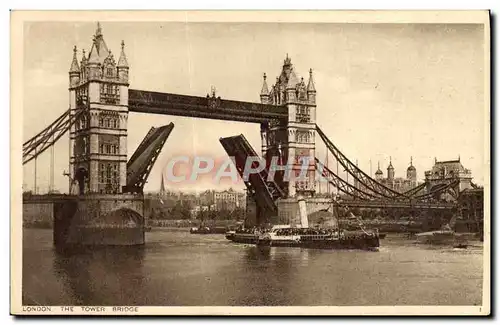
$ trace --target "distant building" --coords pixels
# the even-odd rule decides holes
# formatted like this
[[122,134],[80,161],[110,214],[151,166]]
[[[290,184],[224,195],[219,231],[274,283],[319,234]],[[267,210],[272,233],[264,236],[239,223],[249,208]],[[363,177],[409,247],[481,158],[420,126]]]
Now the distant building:
[[214,192],[214,201],[216,209],[220,211],[223,210],[232,211],[238,208],[245,208],[246,202],[245,193],[237,192],[232,189],[220,192]]
[[471,182],[472,180],[472,174],[470,170],[466,168],[460,163],[460,156],[457,160],[439,161],[435,158],[435,163],[431,170],[425,172],[425,179],[428,184],[427,191],[432,191],[433,186],[439,185],[443,183],[443,181],[448,181],[454,179],[460,180],[457,189],[457,194],[466,189],[469,189],[473,187]]
[[410,165],[407,169],[406,174],[406,178],[400,177],[395,177],[395,170],[392,164],[392,158],[387,168],[387,176],[388,177],[384,178],[384,174],[380,168],[380,164],[378,164],[378,168],[375,174],[375,179],[380,183],[391,189],[401,193],[405,192],[417,186],[417,173],[416,169],[413,165],[411,157],[410,161]]

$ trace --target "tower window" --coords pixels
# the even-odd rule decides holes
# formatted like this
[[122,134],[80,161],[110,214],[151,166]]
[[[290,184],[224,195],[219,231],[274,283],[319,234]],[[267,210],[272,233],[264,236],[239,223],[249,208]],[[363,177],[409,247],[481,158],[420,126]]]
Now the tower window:
[[86,154],[87,152],[87,138],[83,138],[83,153]]
[[104,122],[102,117],[100,117],[99,120],[99,126],[102,127],[104,126]]
[[[99,153],[103,153],[104,150],[103,149],[104,145],[102,144],[100,144],[99,147]],[[103,168],[102,166],[101,168]]]
[[112,75],[113,77],[113,69],[112,67],[108,67],[107,70],[107,76],[111,77]]
[[119,100],[119,89],[117,85],[109,84],[101,84],[100,89],[100,101],[107,104],[117,104]]
[[113,128],[115,128],[116,130],[117,126],[117,119],[113,119]]
[[110,183],[111,175],[111,166],[109,163],[107,166],[106,175],[107,179],[107,183]]

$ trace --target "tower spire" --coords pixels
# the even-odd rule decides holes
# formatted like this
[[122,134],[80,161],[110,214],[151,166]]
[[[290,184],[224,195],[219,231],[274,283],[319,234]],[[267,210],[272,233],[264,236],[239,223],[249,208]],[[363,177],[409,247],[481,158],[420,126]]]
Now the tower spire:
[[96,32],[95,34],[96,38],[102,36],[102,30],[100,22],[97,22],[97,27]]
[[287,66],[287,65],[291,65],[291,59],[288,54],[289,53],[286,53],[286,57],[284,61],[284,65]]
[[128,68],[128,62],[125,54],[124,49],[125,44],[123,40],[121,42],[121,51],[120,56],[117,67],[124,67]]
[[77,59],[77,48],[75,44],[73,51],[73,56],[71,65],[69,73],[75,73],[80,71]]
[[307,88],[308,93],[309,92],[316,92],[315,86],[313,78],[313,72],[312,67],[309,72],[309,80]]
[[266,79],[267,79],[266,73],[264,73],[263,76],[263,83],[260,95],[265,95],[265,96],[269,95],[269,92],[267,83]]

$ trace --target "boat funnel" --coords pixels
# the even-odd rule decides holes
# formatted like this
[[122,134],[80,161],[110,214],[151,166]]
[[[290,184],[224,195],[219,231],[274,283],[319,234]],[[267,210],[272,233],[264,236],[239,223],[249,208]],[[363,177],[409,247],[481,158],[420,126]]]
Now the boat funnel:
[[302,228],[308,228],[308,220],[307,213],[306,200],[302,198],[299,198],[298,201],[299,208],[300,222]]

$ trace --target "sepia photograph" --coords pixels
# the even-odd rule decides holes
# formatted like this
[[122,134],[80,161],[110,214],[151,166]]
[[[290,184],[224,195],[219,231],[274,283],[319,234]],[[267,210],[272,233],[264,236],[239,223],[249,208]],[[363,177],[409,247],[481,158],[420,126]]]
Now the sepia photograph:
[[11,11],[11,313],[17,315],[490,315],[490,12],[484,11],[115,11]]

